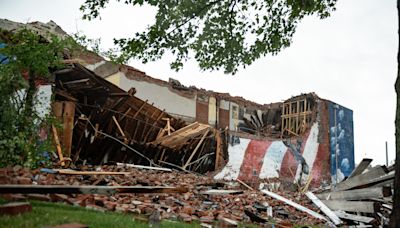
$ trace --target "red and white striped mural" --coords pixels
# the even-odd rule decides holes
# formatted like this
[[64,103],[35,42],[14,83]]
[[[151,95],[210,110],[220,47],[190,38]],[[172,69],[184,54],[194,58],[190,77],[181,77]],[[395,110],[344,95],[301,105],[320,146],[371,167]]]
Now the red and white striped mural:
[[[256,140],[243,138],[239,138],[239,142],[234,145],[229,145],[228,150],[229,160],[225,167],[213,178],[217,179],[232,180],[238,179],[246,181],[251,181],[255,179],[277,178],[284,179],[288,181],[293,181],[297,171],[298,163],[289,148],[280,140]],[[329,159],[329,149],[328,145],[319,141],[324,138],[325,134],[321,136],[319,124],[316,122],[307,133],[303,135],[301,147],[300,151],[309,168],[309,174],[302,176],[302,181],[306,181],[309,175],[313,175],[313,184],[320,184],[322,180],[330,180]]]

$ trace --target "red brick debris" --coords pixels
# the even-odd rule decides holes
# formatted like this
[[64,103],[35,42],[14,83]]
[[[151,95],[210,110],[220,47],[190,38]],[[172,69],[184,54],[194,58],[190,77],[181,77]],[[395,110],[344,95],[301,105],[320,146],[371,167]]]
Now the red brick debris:
[[[257,223],[257,220],[251,219],[244,211],[250,211],[260,217],[268,220],[266,205],[273,207],[273,216],[272,220],[276,223],[288,225],[293,224],[322,224],[326,223],[279,201],[267,196],[256,190],[248,190],[237,182],[226,183],[214,180],[211,177],[174,171],[169,172],[112,166],[81,166],[78,170],[85,171],[95,170],[100,171],[130,172],[130,175],[71,175],[42,173],[39,169],[31,170],[19,166],[0,169],[0,184],[26,184],[49,185],[76,185],[131,186],[139,185],[146,186],[166,186],[187,187],[189,192],[181,194],[174,193],[150,194],[118,194],[110,196],[103,195],[73,194],[69,195],[57,194],[29,194],[25,195],[19,194],[4,194],[0,196],[8,200],[22,200],[31,199],[55,202],[62,202],[100,211],[113,211],[151,216],[157,211],[162,219],[179,220],[186,222],[198,221],[202,223],[212,223],[225,220],[248,223]],[[282,190],[275,192],[284,197],[300,204],[316,212],[321,213],[304,194]],[[206,195],[201,193],[214,188],[229,190],[243,190],[242,194]]]

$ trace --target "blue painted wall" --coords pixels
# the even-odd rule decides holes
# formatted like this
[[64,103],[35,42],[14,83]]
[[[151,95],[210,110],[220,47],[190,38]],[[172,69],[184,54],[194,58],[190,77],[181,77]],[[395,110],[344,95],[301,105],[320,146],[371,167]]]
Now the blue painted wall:
[[[336,179],[336,175],[337,169],[341,170],[338,177],[348,176],[354,168],[355,164],[354,159],[354,142],[353,119],[353,111],[349,109],[332,102],[328,101],[329,123],[329,131],[331,163],[331,173],[333,183]],[[336,158],[335,156],[336,152],[335,148],[337,144],[338,160],[338,167],[336,167]],[[336,125],[335,122],[335,111],[336,113]],[[336,129],[337,131],[335,135]]]

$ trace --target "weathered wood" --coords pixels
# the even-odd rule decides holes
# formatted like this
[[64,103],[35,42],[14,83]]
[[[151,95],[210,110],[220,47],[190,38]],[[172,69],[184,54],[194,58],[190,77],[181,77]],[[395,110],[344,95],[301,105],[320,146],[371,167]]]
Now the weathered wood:
[[335,211],[334,213],[340,218],[346,219],[349,220],[357,221],[365,223],[370,223],[374,221],[375,219],[375,218],[363,216],[351,214],[341,211]]
[[379,211],[379,204],[378,202],[364,201],[355,201],[335,200],[321,200],[322,202],[332,210],[342,210],[350,212],[354,212],[373,213]]
[[235,194],[241,194],[244,192],[241,190],[227,190],[221,189],[223,190],[219,189],[212,189],[210,190],[206,190],[208,191],[201,192],[201,194],[208,195],[218,195]]
[[126,140],[127,140],[126,136],[120,125],[115,117],[116,116],[112,116],[112,118],[118,129],[120,133],[124,138]]
[[102,171],[79,171],[67,169],[41,169],[42,172],[53,173],[57,174],[76,175],[127,175],[132,174],[129,172],[120,172]]
[[117,166],[122,166],[135,168],[142,169],[156,170],[161,171],[172,172],[172,169],[159,167],[155,167],[139,165],[130,164],[122,163],[117,163]]
[[64,150],[64,155],[67,157],[71,157],[72,141],[74,124],[75,106],[75,102],[65,101],[63,103],[63,111],[62,115],[63,123],[63,135],[62,133],[63,138],[62,143]]
[[275,193],[265,190],[261,190],[261,192],[273,198],[281,201],[299,210],[309,214],[314,217],[323,220],[327,220],[324,216],[301,205],[287,199]]
[[241,184],[247,188],[252,191],[254,191],[254,189],[239,179],[236,179],[237,182]]
[[306,192],[305,194],[320,210],[329,217],[329,218],[335,225],[339,225],[343,223],[335,213],[329,208],[320,200],[311,192]]
[[368,167],[372,161],[372,159],[366,158],[364,158],[352,172],[348,177],[347,179],[349,179],[355,176],[362,174],[365,169],[368,168]]
[[94,194],[111,195],[119,193],[183,193],[188,191],[188,189],[183,187],[157,186],[85,186],[63,185],[0,185],[0,194],[13,193],[17,193],[28,194],[32,193],[37,194]]
[[146,104],[147,104],[148,100],[145,100],[139,108],[132,117],[134,119],[137,117]]
[[342,191],[337,191],[326,193],[318,194],[317,197],[322,200],[361,200],[375,198],[381,198],[386,197],[391,195],[391,188],[385,187],[379,187],[375,188],[369,188],[352,190]]
[[372,179],[380,177],[386,174],[386,170],[381,166],[376,166],[369,171],[365,173],[355,176],[344,181],[338,184],[335,188],[335,190],[339,191],[340,190],[346,190],[365,185],[366,184]]
[[210,130],[211,129],[207,129],[206,132],[205,132],[197,145],[188,159],[185,164],[182,168],[185,170],[190,163],[190,162],[196,153],[202,143]]
[[216,150],[215,165],[215,169],[216,171],[219,167],[220,160],[222,152],[221,149],[221,140],[222,142],[221,138],[220,131],[215,129],[214,132],[215,137],[216,141]]
[[58,136],[57,131],[54,125],[52,123],[52,130],[54,139],[56,146],[57,153],[61,162],[61,166],[65,166],[64,158],[62,152],[61,146]]

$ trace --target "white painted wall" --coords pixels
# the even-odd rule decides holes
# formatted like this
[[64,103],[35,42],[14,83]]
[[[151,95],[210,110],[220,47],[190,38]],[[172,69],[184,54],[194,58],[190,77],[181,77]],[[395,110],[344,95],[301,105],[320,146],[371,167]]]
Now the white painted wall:
[[196,116],[196,97],[190,98],[185,97],[173,92],[167,87],[161,86],[154,83],[143,81],[138,81],[129,79],[123,74],[120,79],[120,88],[126,91],[133,87],[136,89],[136,96],[141,99],[144,100],[148,99],[149,104],[154,103],[154,107],[155,106],[160,109],[165,109],[169,113],[178,114],[189,118],[182,118],[184,119],[190,119],[194,120]]

